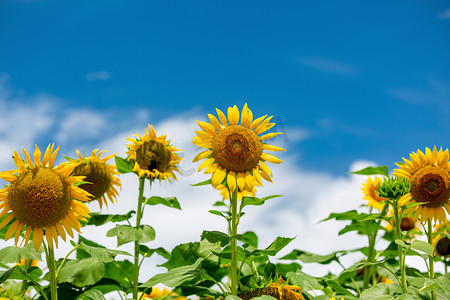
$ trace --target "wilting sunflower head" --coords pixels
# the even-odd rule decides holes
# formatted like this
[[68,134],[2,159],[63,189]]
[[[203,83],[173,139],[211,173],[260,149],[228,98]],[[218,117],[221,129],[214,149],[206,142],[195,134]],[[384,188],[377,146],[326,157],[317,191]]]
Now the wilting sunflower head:
[[363,192],[364,197],[362,198],[368,200],[368,205],[371,207],[376,209],[380,211],[382,210],[384,206],[381,202],[386,200],[386,198],[380,197],[378,194],[378,189],[381,182],[381,178],[380,177],[376,177],[373,179],[369,176],[366,182],[362,184],[362,188],[361,189]]
[[253,290],[244,292],[238,296],[241,298],[247,300],[260,296],[264,295],[268,295],[280,300],[305,300],[301,292],[301,287],[294,285],[290,285],[280,278],[278,282],[269,284],[265,287],[257,288]]
[[149,125],[143,137],[136,134],[137,139],[126,138],[133,144],[128,144],[129,151],[125,153],[129,155],[128,159],[134,163],[133,171],[138,174],[139,178],[144,177],[153,180],[157,179],[170,181],[170,178],[177,179],[175,172],[181,173],[178,168],[178,165],[182,159],[178,155],[176,152],[180,150],[170,145],[166,138],[165,134],[158,137],[152,125]]
[[410,193],[408,193],[400,199],[399,204],[404,206],[411,201],[423,203],[410,210],[415,212],[416,217],[423,221],[433,221],[446,222],[446,217],[445,210],[450,213],[450,206],[449,202],[450,196],[450,176],[449,172],[450,168],[449,157],[449,152],[447,148],[444,152],[441,148],[438,152],[435,145],[432,152],[428,147],[424,153],[419,150],[410,154],[410,160],[403,158],[404,163],[398,163],[399,169],[394,170],[394,175],[405,178],[410,181],[411,185]]
[[119,178],[119,174],[115,165],[107,164],[107,161],[116,155],[114,154],[101,158],[100,157],[104,150],[100,151],[97,154],[98,149],[94,149],[89,157],[83,157],[77,149],[78,159],[72,161],[80,164],[71,172],[75,176],[85,176],[83,181],[87,183],[78,186],[92,195],[89,201],[98,200],[101,209],[104,203],[107,207],[107,198],[113,203],[115,202],[118,194],[117,187],[121,187],[121,183]]
[[247,108],[247,104],[245,104],[240,116],[238,106],[228,107],[228,119],[223,112],[217,109],[218,118],[208,113],[210,123],[197,121],[202,131],[197,131],[192,143],[206,150],[199,153],[193,160],[194,162],[205,159],[199,167],[199,171],[205,169],[205,173],[212,174],[211,182],[214,187],[222,184],[228,188],[232,193],[236,188],[241,192],[245,190],[252,192],[255,185],[263,185],[261,177],[271,182],[273,174],[266,164],[266,162],[276,163],[277,164],[283,161],[274,156],[262,151],[285,151],[285,149],[267,144],[265,141],[280,134],[280,132],[267,133],[261,136],[260,135],[273,127],[276,123],[270,123],[272,117],[263,116],[254,120],[251,110]]
[[5,236],[6,241],[14,235],[16,246],[22,230],[26,230],[23,239],[26,245],[33,234],[33,243],[37,251],[45,235],[49,247],[53,247],[53,240],[58,247],[58,236],[66,240],[66,232],[73,238],[73,229],[80,232],[81,225],[79,221],[90,216],[90,210],[80,201],[89,201],[90,194],[76,185],[83,181],[84,176],[72,176],[71,173],[78,163],[69,162],[53,167],[59,147],[55,151],[53,144],[48,146],[41,161],[41,152],[36,144],[32,160],[27,151],[23,149],[26,160],[22,160],[16,151],[14,151],[14,159],[17,169],[9,171],[0,172],[0,177],[11,184],[0,190],[0,217],[7,216],[0,224],[0,229],[10,224]]

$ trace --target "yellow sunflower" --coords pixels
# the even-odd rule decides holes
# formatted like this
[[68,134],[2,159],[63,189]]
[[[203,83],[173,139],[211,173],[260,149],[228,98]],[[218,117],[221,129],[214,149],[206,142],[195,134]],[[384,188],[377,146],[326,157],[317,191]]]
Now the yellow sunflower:
[[145,294],[141,297],[138,299],[162,299],[181,300],[186,300],[187,298],[183,296],[181,296],[166,288],[165,288],[161,290],[157,287],[153,287],[151,293],[149,294]]
[[233,193],[237,187],[240,192],[246,190],[252,192],[255,185],[263,185],[261,177],[270,182],[273,175],[266,162],[276,163],[277,164],[283,162],[276,157],[262,151],[286,151],[285,149],[268,144],[264,141],[283,133],[279,132],[268,133],[259,137],[259,135],[273,127],[276,123],[270,123],[271,117],[263,116],[254,120],[251,110],[247,108],[247,104],[245,104],[242,111],[241,116],[236,105],[228,108],[228,120],[223,112],[216,108],[219,120],[214,115],[208,114],[210,123],[197,121],[202,131],[195,131],[197,135],[192,142],[196,145],[206,150],[199,153],[193,160],[194,162],[205,159],[200,165],[198,171],[205,169],[204,173],[212,174],[211,182],[214,187],[224,183]]
[[444,234],[450,232],[450,222],[446,220],[446,222],[440,224],[436,226],[433,232],[433,235],[432,244],[435,250],[435,254],[438,256],[446,257],[450,256],[450,239]]
[[396,164],[401,168],[394,170],[393,175],[400,177],[404,177],[412,182],[410,192],[399,199],[399,206],[407,205],[410,201],[425,203],[408,210],[409,215],[415,211],[415,217],[422,221],[433,220],[441,222],[446,222],[446,216],[445,210],[450,213],[450,206],[449,202],[450,194],[450,173],[449,150],[442,151],[442,147],[438,152],[436,146],[432,151],[427,147],[425,153],[419,150],[410,154],[410,160],[403,158],[404,164]]
[[180,150],[170,145],[166,138],[165,134],[158,137],[152,125],[149,125],[143,137],[137,134],[133,134],[139,139],[126,138],[133,144],[128,144],[129,151],[125,153],[129,155],[128,160],[134,163],[133,171],[138,174],[139,178],[143,177],[148,178],[151,180],[157,179],[170,181],[170,178],[177,179],[175,172],[181,173],[177,166],[182,159],[178,155],[176,152]]
[[111,158],[115,156],[115,154],[110,155],[100,159],[101,154],[106,150],[102,150],[97,153],[98,149],[94,149],[89,157],[83,157],[77,149],[78,159],[72,161],[80,164],[73,170],[72,174],[76,176],[85,176],[84,181],[89,183],[79,185],[79,187],[89,192],[92,196],[89,201],[98,200],[100,208],[101,209],[104,203],[107,207],[107,198],[113,203],[115,202],[118,195],[117,187],[121,187],[121,183],[119,178],[119,174],[115,165],[107,164],[107,161]]
[[86,220],[90,215],[90,210],[80,201],[88,201],[90,194],[76,185],[83,180],[84,176],[72,176],[71,173],[78,163],[67,162],[54,167],[53,166],[59,147],[54,150],[54,144],[48,146],[41,161],[41,152],[36,144],[32,160],[27,151],[23,149],[26,160],[22,160],[15,150],[13,158],[18,169],[0,172],[0,177],[11,184],[0,190],[0,217],[7,216],[0,224],[0,229],[11,223],[5,235],[5,241],[15,235],[15,242],[16,246],[23,229],[25,229],[23,240],[26,246],[33,233],[32,239],[35,249],[39,249],[45,236],[49,247],[53,248],[53,240],[58,248],[58,235],[65,241],[67,232],[73,239],[73,229],[79,232],[81,227],[80,220]]
[[305,300],[301,292],[301,287],[294,285],[288,285],[281,277],[277,283],[270,283],[267,287],[259,288],[251,291],[247,291],[239,295],[240,298],[247,300],[260,296],[264,295],[268,295],[280,300]]
[[382,211],[382,210],[384,206],[385,205],[380,202],[386,200],[386,198],[380,197],[377,193],[379,185],[382,181],[380,177],[376,177],[373,179],[369,176],[366,182],[362,184],[362,188],[361,189],[363,192],[364,197],[362,198],[368,200],[368,205],[373,208],[378,209],[376,210]]
[[[230,198],[230,193],[228,189],[225,185],[221,184],[220,184],[215,187],[215,188],[220,191],[220,195],[221,195],[223,200],[231,199]],[[256,187],[255,188],[254,186],[252,191],[242,190],[243,191],[238,190],[238,192],[237,196],[238,200],[242,200],[243,197],[255,197]]]

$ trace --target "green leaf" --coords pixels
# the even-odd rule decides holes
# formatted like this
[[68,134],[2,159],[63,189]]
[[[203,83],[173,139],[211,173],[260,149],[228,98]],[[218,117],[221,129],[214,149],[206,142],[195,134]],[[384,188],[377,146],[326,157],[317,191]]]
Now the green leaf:
[[30,276],[33,280],[38,280],[42,276],[43,272],[39,267],[30,267],[25,270],[23,270],[19,265],[11,275],[9,279],[24,280],[28,281]]
[[272,196],[262,197],[264,198],[250,197],[243,197],[242,201],[241,202],[240,210],[242,210],[242,208],[248,205],[260,206],[264,204],[267,200],[278,197],[280,197],[283,195],[270,195]]
[[433,250],[432,245],[426,242],[419,240],[414,240],[411,245],[412,248],[416,250],[421,251],[429,255],[429,256],[433,256]]
[[367,167],[358,171],[348,173],[350,174],[369,175],[378,175],[389,176],[388,166],[381,166],[379,167]]
[[256,248],[258,247],[258,239],[257,235],[253,232],[252,231],[248,231],[243,234],[242,233],[242,238],[240,239],[244,244],[244,248],[246,248],[246,245],[249,245]]
[[87,299],[94,300],[104,300],[106,299],[101,291],[94,289],[90,289],[84,292],[75,299],[78,300],[83,300]]
[[146,257],[150,257],[151,256],[155,253],[159,254],[161,256],[166,259],[170,259],[171,255],[168,251],[161,247],[152,249],[144,245],[139,245],[139,248],[140,254]]
[[[394,300],[395,298],[389,294],[391,293],[390,287],[391,286],[383,282],[375,285],[370,288],[363,291],[360,298],[362,300]],[[394,284],[390,285],[392,286],[392,287],[396,285]]]
[[204,239],[199,242],[186,243],[178,245],[172,250],[170,259],[160,266],[166,267],[169,270],[174,268],[193,264],[199,257],[205,260],[203,264],[205,268],[205,266],[209,266],[215,269],[219,267],[218,262],[218,257],[212,253],[221,251],[220,242],[212,243],[207,240],[208,239]]
[[87,224],[85,225],[91,225],[100,226],[109,222],[121,222],[130,219],[136,212],[132,210],[125,214],[119,215],[121,214],[106,214],[92,213],[90,218]]
[[126,159],[116,156],[115,157],[115,161],[118,172],[122,174],[131,173],[134,166],[133,166],[132,162]]
[[0,263],[6,264],[9,263],[20,263],[20,259],[42,260],[41,256],[41,252],[37,252],[34,247],[32,242],[27,245],[23,247],[9,246],[4,248],[0,250]]
[[276,264],[276,270],[277,274],[282,275],[284,275],[289,272],[295,272],[302,269],[302,266],[299,264],[295,262],[293,262],[289,264],[282,264],[280,263]]
[[220,216],[224,218],[228,221],[231,217],[226,215],[225,214],[225,213],[215,210],[209,210],[208,212],[214,215],[216,215]]
[[229,295],[224,299],[227,300],[243,300],[239,297],[234,295]]
[[297,285],[301,288],[302,292],[310,291],[315,290],[321,290],[324,288],[323,287],[320,283],[319,279],[302,272],[298,269],[295,273],[293,272],[289,272],[285,275],[289,278],[289,280],[292,284]]
[[84,250],[90,254],[90,256],[97,258],[100,261],[105,263],[112,262],[116,256],[120,254],[123,255],[132,256],[131,254],[125,251],[107,249],[103,247],[97,247],[89,246],[82,242],[81,245]]
[[161,204],[169,207],[174,208],[181,210],[180,204],[179,203],[176,197],[167,197],[165,198],[157,196],[153,196],[144,200],[146,201],[143,203],[150,205],[154,205]]
[[305,251],[294,249],[292,252],[281,258],[281,259],[286,260],[297,260],[297,259],[305,263],[313,263],[328,264],[334,261],[338,261],[337,254],[342,253],[347,253],[347,251],[339,251],[326,255],[321,255],[315,254]]
[[252,300],[270,300],[277,299],[277,298],[267,295],[260,295],[262,296],[253,297]]
[[115,225],[117,226],[111,229],[107,232],[106,236],[110,237],[117,236],[117,247],[130,242],[137,241],[140,243],[146,243],[151,241],[155,239],[155,230],[151,226],[147,225],[142,225],[138,228],[128,225]]
[[341,285],[338,281],[334,280],[326,280],[325,283],[340,295],[345,295],[346,297],[346,299],[348,299],[347,297],[356,298],[355,295],[350,292]]
[[105,273],[105,264],[95,257],[88,258],[79,260],[68,260],[62,268],[58,277],[58,283],[68,282],[78,287],[83,287],[88,285],[92,285],[96,283],[101,279],[102,279]]
[[105,266],[105,273],[104,278],[112,279],[118,282],[124,291],[125,291],[132,286],[132,280],[133,276],[134,264],[127,260],[122,261],[115,261],[111,263],[107,263]]
[[286,246],[293,240],[296,238],[277,237],[268,247],[263,250],[256,249],[250,254],[257,255],[264,254],[266,255],[273,256],[275,255]]
[[201,186],[211,184],[211,179],[207,179],[209,180],[205,180],[205,181],[194,184],[191,184],[191,186]]
[[199,257],[194,264],[175,268],[169,270],[165,273],[156,275],[140,286],[149,288],[161,283],[169,287],[176,287],[184,283],[188,282],[192,283],[199,280],[202,273],[201,268],[201,264],[204,259]]
[[218,231],[203,231],[201,238],[202,240],[205,239],[209,241],[211,243],[215,243],[220,242],[220,246],[223,247],[229,243],[231,239],[228,235],[222,232]]
[[6,271],[0,272],[0,284],[1,284],[7,280],[12,275],[16,268],[19,268],[16,266]]

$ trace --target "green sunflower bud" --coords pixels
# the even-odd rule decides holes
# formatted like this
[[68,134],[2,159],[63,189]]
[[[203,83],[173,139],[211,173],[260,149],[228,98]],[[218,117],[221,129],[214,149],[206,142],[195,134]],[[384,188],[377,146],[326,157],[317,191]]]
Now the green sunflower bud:
[[411,184],[407,179],[403,178],[398,178],[393,176],[391,177],[386,177],[379,186],[377,193],[379,196],[393,200],[396,200],[410,192]]

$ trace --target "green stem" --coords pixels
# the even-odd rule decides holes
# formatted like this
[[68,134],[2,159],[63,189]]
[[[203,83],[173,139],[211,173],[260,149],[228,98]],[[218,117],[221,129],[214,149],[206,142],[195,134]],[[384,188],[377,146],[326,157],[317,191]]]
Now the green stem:
[[[401,273],[401,285],[403,294],[407,294],[406,271],[404,260],[403,257],[403,251],[401,246],[397,244],[398,251],[399,261]],[[402,232],[400,226],[401,222],[399,214],[398,205],[398,201],[394,200],[392,205],[394,210],[395,228],[396,235],[398,239],[403,241],[403,237]]]
[[[368,237],[369,239],[367,262],[372,262],[373,260],[375,244],[377,236],[378,230],[378,225],[377,227],[373,233]],[[367,289],[370,280],[370,276],[373,271],[374,267],[375,266],[366,266],[365,271],[364,269],[363,289]],[[390,204],[386,203],[383,208],[381,212],[381,216],[385,216],[389,205]],[[378,220],[377,225],[381,224]],[[366,224],[366,230],[367,228],[367,222]]]
[[53,247],[49,245],[46,258],[47,262],[47,266],[49,270],[50,282],[51,300],[56,300],[58,299],[57,290],[57,279],[56,275],[55,256]]
[[[434,255],[430,255],[429,258],[429,278],[432,279],[434,278]],[[432,244],[432,226],[430,218],[428,221],[428,228],[427,232],[428,242],[431,246]],[[432,299],[432,300],[436,300],[436,291],[434,290],[431,291]]]
[[[138,293],[138,288],[139,282],[138,284],[139,274],[139,241],[135,241],[134,244],[135,248],[134,259],[133,282],[133,299],[137,299]],[[144,199],[143,195],[144,191],[145,177],[143,177],[139,179],[139,190],[138,203],[136,219],[136,228],[139,228],[141,224],[142,214],[143,199]]]
[[232,194],[231,201],[231,212],[232,216],[231,233],[232,240],[231,241],[231,288],[232,295],[237,296],[238,285],[237,278],[237,241],[236,237],[237,233],[237,190],[237,186],[235,190]]
[[56,278],[58,278],[61,270],[71,253],[72,253],[81,247],[81,245],[78,245],[75,247],[66,255],[61,263],[58,268],[56,272]]

